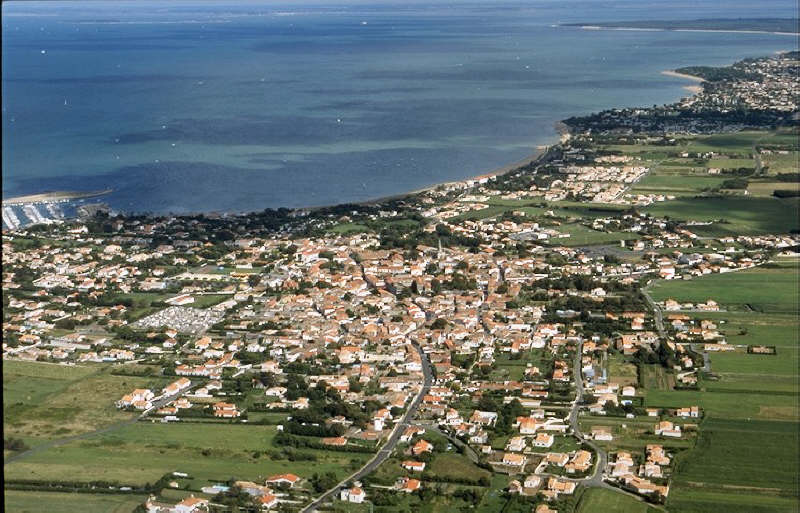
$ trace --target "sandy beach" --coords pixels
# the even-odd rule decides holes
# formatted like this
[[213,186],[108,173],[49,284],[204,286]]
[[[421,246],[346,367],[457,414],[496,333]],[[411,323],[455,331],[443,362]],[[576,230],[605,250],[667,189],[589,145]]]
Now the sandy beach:
[[755,34],[765,34],[785,36],[798,36],[800,33],[796,32],[767,31],[763,30],[754,30],[714,29],[663,28],[629,27],[597,26],[595,25],[583,25],[578,27],[583,30],[601,30],[650,32],[655,31],[689,32],[708,33],[732,33]]
[[[365,205],[371,205],[381,203],[389,200],[398,199],[433,190],[441,186],[459,184],[505,174],[534,162],[545,154],[549,146],[537,146],[536,152],[522,160],[505,165],[492,171],[460,180],[454,181],[436,183],[426,187],[398,194],[371,199],[362,201],[354,202],[354,204]],[[336,206],[336,204],[322,206],[305,208],[305,210],[316,210]]]
[[661,72],[661,74],[672,77],[685,79],[700,82],[705,82],[705,79],[692,75],[685,74],[681,73],[671,70],[666,70]]
[[32,203],[48,202],[95,197],[111,193],[112,189],[97,191],[55,191],[14,197],[2,200],[2,205],[8,205]]

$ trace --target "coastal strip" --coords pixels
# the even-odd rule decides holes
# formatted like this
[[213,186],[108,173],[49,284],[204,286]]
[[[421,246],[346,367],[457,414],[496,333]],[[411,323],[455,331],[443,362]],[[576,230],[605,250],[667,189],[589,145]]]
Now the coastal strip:
[[[711,33],[730,33],[753,34],[764,34],[786,36],[800,36],[800,32],[777,31],[736,29],[701,29],[679,28],[632,27],[621,27],[609,26],[587,25],[581,25],[577,27],[583,30],[599,30],[622,31],[651,32],[663,32],[661,31],[682,32]],[[560,25],[573,27],[576,25]]]
[[673,70],[666,70],[661,72],[661,74],[672,77],[680,78],[700,82],[706,82],[703,78],[698,76],[681,73]]
[[52,202],[79,199],[83,199],[105,195],[113,192],[113,189],[108,189],[93,191],[54,191],[28,195],[14,197],[2,200],[2,206],[36,203]]
[[[533,154],[519,161],[511,163],[495,169],[489,172],[459,180],[437,183],[418,189],[393,195],[377,197],[377,198],[353,202],[353,204],[360,205],[376,205],[388,201],[401,199],[431,191],[443,186],[451,186],[459,184],[465,184],[505,174],[536,162],[543,157],[551,146],[539,146]],[[338,204],[310,207],[302,210],[314,211],[338,206]]]
[[[662,75],[688,80],[701,83],[707,81],[701,77],[693,75],[686,74],[671,70],[666,70],[661,72]],[[682,88],[694,94],[700,93],[703,89],[701,85],[689,85],[684,87]]]

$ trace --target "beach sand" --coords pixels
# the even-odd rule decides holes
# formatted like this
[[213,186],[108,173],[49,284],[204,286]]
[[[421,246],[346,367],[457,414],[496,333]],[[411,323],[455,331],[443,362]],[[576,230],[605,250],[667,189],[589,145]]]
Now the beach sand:
[[672,77],[685,79],[700,82],[705,82],[705,79],[692,75],[685,74],[670,70],[666,70],[661,72],[661,74]]
[[90,191],[86,192],[76,191],[55,191],[14,197],[2,200],[2,205],[9,205],[31,203],[48,202],[73,199],[89,198],[104,195],[110,193],[113,189],[108,189],[100,191]]

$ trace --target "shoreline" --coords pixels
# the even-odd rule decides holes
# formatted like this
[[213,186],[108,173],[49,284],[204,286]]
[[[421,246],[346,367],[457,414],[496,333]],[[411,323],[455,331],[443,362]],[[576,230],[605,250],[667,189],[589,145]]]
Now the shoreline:
[[694,81],[699,82],[704,82],[707,81],[703,78],[698,76],[681,73],[673,70],[665,70],[660,72],[662,75]]
[[[707,81],[700,77],[692,75],[682,73],[672,70],[666,70],[661,72],[661,74],[670,77],[693,81],[699,84]],[[703,90],[703,85],[688,85],[686,86],[682,86],[683,89],[693,94],[700,94]]]
[[[341,202],[323,205],[288,208],[292,211],[300,211],[313,212],[346,204],[361,205],[375,205],[387,201],[404,198],[433,190],[441,186],[453,185],[503,175],[540,160],[552,148],[569,139],[570,135],[561,121],[554,125],[554,135],[558,135],[558,140],[548,145],[537,146],[535,151],[525,158],[477,175],[473,175],[462,179],[436,183],[409,191],[357,201]],[[75,199],[93,197],[110,193],[114,189],[108,189],[101,191],[85,192],[63,191],[57,191],[14,197],[2,201],[3,205],[37,202],[56,201],[60,199]],[[206,210],[208,211],[186,212],[175,215],[180,216],[191,216],[212,213],[237,216],[250,214],[259,211],[228,211]],[[702,77],[680,73],[673,70],[665,70],[660,73],[666,76],[688,80],[699,83],[706,82]],[[682,88],[694,94],[702,92],[702,85],[682,86]],[[125,212],[117,211],[122,215],[135,215],[136,211]],[[60,198],[53,198],[59,195],[64,195]]]
[[13,205],[17,205],[29,203],[45,203],[88,198],[102,196],[113,192],[112,188],[94,191],[50,191],[13,197],[2,200],[2,206]]
[[[688,32],[711,33],[732,33],[755,34],[764,34],[790,36],[800,36],[800,32],[787,32],[759,30],[748,30],[744,29],[740,30],[732,29],[699,29],[677,28],[660,28],[607,26],[589,25],[581,25],[576,27],[584,30],[603,30],[626,31],[657,31]],[[577,25],[561,25],[575,27]]]
[[[463,179],[437,183],[417,189],[402,193],[384,196],[351,203],[357,205],[374,205],[390,200],[399,199],[434,190],[441,186],[460,184],[472,181],[477,181],[485,178],[489,178],[506,174],[519,168],[535,162],[545,155],[548,149],[559,143],[545,146],[538,146],[535,152],[523,159],[500,167],[488,172],[483,173],[479,175],[474,175]],[[314,207],[299,208],[295,210],[308,210],[312,211],[341,205],[341,203]]]

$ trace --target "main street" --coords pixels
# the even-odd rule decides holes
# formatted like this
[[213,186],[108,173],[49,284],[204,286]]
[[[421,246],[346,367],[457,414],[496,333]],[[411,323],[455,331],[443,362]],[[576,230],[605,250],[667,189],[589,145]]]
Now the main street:
[[413,346],[421,358],[424,383],[404,414],[396,424],[382,448],[363,466],[359,470],[345,478],[332,488],[317,498],[300,512],[309,513],[314,511],[324,503],[332,499],[348,482],[360,480],[375,470],[391,455],[399,440],[405,428],[409,427],[418,410],[424,396],[429,392],[433,379],[433,371],[429,359],[420,346],[414,343]]

